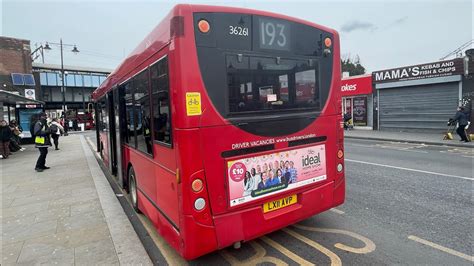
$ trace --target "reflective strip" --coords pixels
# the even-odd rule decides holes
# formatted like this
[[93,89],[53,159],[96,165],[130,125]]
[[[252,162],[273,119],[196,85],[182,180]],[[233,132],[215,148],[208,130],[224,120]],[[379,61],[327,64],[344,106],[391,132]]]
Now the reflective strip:
[[37,136],[36,135],[35,142],[37,144],[44,144],[45,142],[45,137]]

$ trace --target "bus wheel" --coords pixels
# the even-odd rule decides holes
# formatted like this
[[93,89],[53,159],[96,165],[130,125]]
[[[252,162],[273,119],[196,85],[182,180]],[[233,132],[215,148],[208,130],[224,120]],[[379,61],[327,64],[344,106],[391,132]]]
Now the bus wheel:
[[137,188],[135,172],[132,166],[129,170],[128,179],[128,183],[129,193],[133,208],[137,213],[141,213],[141,212],[138,207],[138,201]]

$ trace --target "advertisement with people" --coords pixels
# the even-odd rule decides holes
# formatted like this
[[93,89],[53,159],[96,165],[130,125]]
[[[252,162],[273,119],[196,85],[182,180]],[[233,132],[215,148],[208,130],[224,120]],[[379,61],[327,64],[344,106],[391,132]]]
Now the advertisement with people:
[[325,145],[318,145],[309,147],[258,156],[245,158],[227,162],[227,175],[229,187],[229,192],[230,206],[235,206],[256,200],[284,191],[325,180],[326,178],[326,160]]

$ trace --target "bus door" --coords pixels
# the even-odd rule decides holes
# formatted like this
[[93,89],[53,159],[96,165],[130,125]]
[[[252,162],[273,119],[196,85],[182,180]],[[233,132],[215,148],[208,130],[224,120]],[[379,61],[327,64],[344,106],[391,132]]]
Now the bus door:
[[113,147],[112,160],[115,167],[115,171],[114,173],[116,176],[119,184],[124,188],[125,186],[125,181],[123,177],[122,156],[121,130],[122,124],[121,117],[124,117],[124,111],[123,104],[124,106],[123,91],[123,87],[118,87],[109,92],[112,94],[111,97],[113,100],[113,104],[112,111],[113,115],[111,121],[111,125],[113,125],[110,135],[113,142]]
[[107,152],[109,156],[108,165],[109,170],[112,174],[116,175],[116,167],[115,144],[115,139],[114,112],[114,104],[112,92],[110,92],[106,94],[106,102],[107,118],[108,122],[107,135],[108,143]]

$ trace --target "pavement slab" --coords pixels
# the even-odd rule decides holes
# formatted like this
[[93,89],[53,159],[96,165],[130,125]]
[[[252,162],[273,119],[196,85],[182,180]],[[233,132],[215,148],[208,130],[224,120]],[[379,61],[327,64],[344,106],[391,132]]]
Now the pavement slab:
[[[60,138],[62,148],[59,152],[49,148],[46,164],[52,168],[39,173],[33,170],[39,153],[32,145],[25,145],[27,151],[14,153],[8,160],[2,160],[0,175],[1,187],[0,191],[1,201],[1,265],[101,265],[132,264],[127,262],[135,262],[134,264],[151,265],[150,261],[132,226],[123,212],[113,191],[102,188],[107,181],[105,176],[97,174],[98,165],[92,152],[79,135]],[[135,251],[141,258],[133,257],[127,250]],[[97,182],[103,179],[98,193]],[[135,259],[130,260],[124,259],[124,255]],[[135,242],[126,241],[135,237]],[[115,232],[115,240],[110,233]],[[106,193],[110,194],[105,202]],[[123,228],[111,228],[119,225]],[[113,223],[106,219],[114,219]],[[120,255],[116,250],[121,250]]]
[[25,242],[16,242],[18,243],[9,244],[5,244],[5,246],[2,242],[2,258],[1,256],[2,265],[14,265],[17,261],[24,243]]
[[115,248],[112,239],[105,239],[103,240],[83,245],[75,248],[75,261],[76,265],[119,265],[118,257],[114,256],[115,252]]

